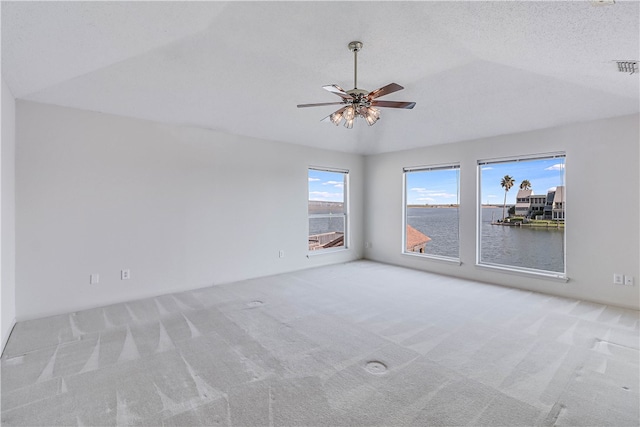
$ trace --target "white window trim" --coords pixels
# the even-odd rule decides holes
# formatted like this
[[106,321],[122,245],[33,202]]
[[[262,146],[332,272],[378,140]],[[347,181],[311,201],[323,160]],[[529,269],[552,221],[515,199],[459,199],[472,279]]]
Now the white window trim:
[[[344,174],[344,180],[343,195],[344,199],[343,204],[344,214],[309,214],[307,210],[307,236],[309,236],[309,219],[314,218],[327,218],[344,217],[344,245],[336,248],[328,248],[311,251],[312,250],[307,250],[308,256],[313,256],[338,252],[346,251],[350,250],[350,235],[349,194],[350,179],[349,177],[349,169],[332,168],[315,166],[307,166],[307,177],[310,170],[314,170],[326,172],[340,173]],[[307,204],[309,200],[308,193],[309,188],[307,185]]]
[[[403,167],[403,171],[402,211],[402,241],[401,254],[403,255],[447,263],[461,265],[460,254],[459,216],[458,219],[458,257],[451,257],[424,253],[408,252],[406,249],[407,209],[407,188],[406,177],[408,172],[432,171],[439,170],[448,170],[457,169],[459,174],[461,167],[459,162],[446,163],[431,165],[407,167]],[[458,180],[458,205],[460,202],[460,183]]]
[[544,270],[530,269],[522,267],[514,267],[505,265],[488,263],[476,264],[476,267],[489,270],[529,277],[552,280],[567,283],[569,280],[568,275]]
[[422,253],[408,252],[404,251],[401,255],[409,257],[413,257],[421,259],[426,259],[432,261],[441,262],[449,264],[462,265],[462,261],[458,258],[441,256]]
[[[478,160],[476,165],[477,171],[477,189],[476,194],[477,198],[476,207],[476,255],[475,266],[482,269],[514,274],[523,276],[547,279],[562,282],[568,282],[569,278],[567,274],[566,233],[566,210],[565,213],[565,230],[563,238],[563,260],[564,272],[558,272],[492,263],[481,261],[481,244],[482,222],[482,184],[481,180],[482,172],[482,166],[490,164],[549,159],[559,158],[563,157],[566,171],[566,152],[551,152],[549,153],[543,153]],[[565,183],[565,190],[566,192],[566,173],[564,177]]]
[[317,256],[328,255],[334,253],[349,251],[352,249],[349,247],[344,246],[344,247],[331,248],[327,248],[318,250],[313,250],[315,251],[308,250],[307,257],[308,258]]

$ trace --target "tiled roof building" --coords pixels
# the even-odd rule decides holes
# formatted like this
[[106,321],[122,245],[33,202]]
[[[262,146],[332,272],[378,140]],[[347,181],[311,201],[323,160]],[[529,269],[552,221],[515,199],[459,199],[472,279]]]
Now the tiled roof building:
[[417,252],[424,253],[425,249],[426,243],[431,240],[430,238],[413,227],[407,224],[406,239],[406,250],[409,252]]

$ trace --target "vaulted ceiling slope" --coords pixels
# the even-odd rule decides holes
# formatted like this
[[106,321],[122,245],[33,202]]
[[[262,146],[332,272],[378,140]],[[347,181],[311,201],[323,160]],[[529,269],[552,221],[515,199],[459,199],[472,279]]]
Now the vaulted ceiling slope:
[[[381,153],[635,113],[639,111],[639,74],[618,73],[614,60],[639,59],[639,2],[621,0],[610,6],[596,6],[590,1],[570,2],[2,2],[2,76],[16,98],[150,120],[208,128],[236,134],[362,154]],[[380,121],[370,128],[361,120],[350,130],[319,121],[337,108],[330,106],[297,110],[296,104],[340,100],[320,87],[335,83],[347,89],[353,88],[353,57],[347,46],[351,40],[361,40],[365,46],[358,56],[358,86],[369,91],[394,81],[406,88],[384,99],[418,102],[413,110],[383,109]]]

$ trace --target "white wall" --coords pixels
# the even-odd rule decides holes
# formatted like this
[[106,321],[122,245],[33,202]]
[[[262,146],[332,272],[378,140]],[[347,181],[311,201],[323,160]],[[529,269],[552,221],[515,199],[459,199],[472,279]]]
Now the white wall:
[[[362,258],[362,249],[363,157],[232,135],[214,131],[168,125],[18,100],[17,105],[16,215],[17,251],[16,277],[17,285],[16,305],[18,321],[160,294]],[[309,165],[335,167],[350,170],[351,196],[351,250],[307,257],[307,169]],[[124,268],[131,269],[131,280],[121,281],[119,271]],[[100,284],[89,285],[90,273],[100,273]],[[278,250],[284,250],[285,258],[278,258]]]
[[[365,257],[374,260],[498,284],[638,309],[640,305],[639,192],[639,116],[633,115],[532,132],[436,146],[408,151],[370,156],[365,159],[365,241],[372,242],[372,248],[366,249]],[[567,218],[566,235],[566,270],[570,280],[566,283],[487,270],[475,266],[477,188],[477,159],[566,151]],[[402,167],[456,162],[461,163],[460,254],[462,265],[453,265],[402,254]],[[635,276],[635,286],[630,287],[611,284],[614,271]]]
[[1,210],[0,232],[1,238],[0,255],[1,283],[1,308],[0,325],[2,350],[6,343],[16,318],[15,293],[15,186],[15,118],[16,102],[2,78],[2,85],[1,124],[2,128],[1,139]]
[[[510,286],[639,309],[639,183],[638,115],[525,133],[365,157],[231,135],[214,131],[168,125],[18,100],[16,128],[16,318],[22,320],[166,293],[361,258],[364,240],[374,243],[363,255],[374,260]],[[475,267],[476,198],[476,159],[566,150],[569,217],[567,228],[567,271],[570,281],[566,283],[490,271]],[[402,167],[449,162],[461,162],[461,266],[400,255],[402,236]],[[349,251],[307,257],[307,167],[311,165],[350,169],[352,237]],[[613,286],[612,272],[632,273],[637,281],[634,287]],[[5,114],[3,107],[3,250],[5,243],[5,196]],[[3,326],[5,319],[5,287],[5,255],[3,251]],[[120,269],[131,268],[132,279],[120,281]],[[89,274],[100,273],[100,284],[89,285]],[[610,214],[605,218],[593,218],[600,209]],[[278,250],[285,250],[285,258],[278,258]]]

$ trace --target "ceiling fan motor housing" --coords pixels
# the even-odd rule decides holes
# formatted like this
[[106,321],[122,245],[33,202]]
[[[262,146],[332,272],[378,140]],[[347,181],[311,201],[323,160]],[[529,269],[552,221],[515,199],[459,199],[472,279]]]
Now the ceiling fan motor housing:
[[363,45],[363,43],[359,41],[353,41],[349,43],[348,48],[352,51],[357,52],[362,49]]
[[345,92],[352,96],[354,100],[347,100],[346,103],[352,105],[357,108],[358,107],[371,107],[371,102],[368,98],[369,91],[355,88],[351,90]]

